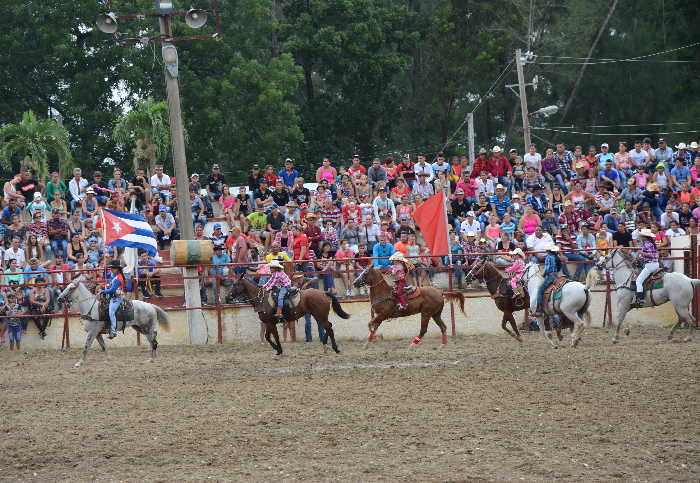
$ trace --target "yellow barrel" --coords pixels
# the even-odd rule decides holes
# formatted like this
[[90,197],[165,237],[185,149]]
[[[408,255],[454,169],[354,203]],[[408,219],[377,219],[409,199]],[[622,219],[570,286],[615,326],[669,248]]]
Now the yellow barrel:
[[188,265],[207,264],[211,263],[213,252],[213,242],[210,240],[172,240],[170,250],[170,256],[171,262],[175,265]]

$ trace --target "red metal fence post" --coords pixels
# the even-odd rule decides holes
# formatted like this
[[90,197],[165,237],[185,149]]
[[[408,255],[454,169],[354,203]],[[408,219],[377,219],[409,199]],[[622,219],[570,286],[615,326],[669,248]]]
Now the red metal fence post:
[[221,306],[220,293],[220,277],[218,273],[218,266],[217,268],[217,274],[215,277],[215,299],[217,315],[217,343],[222,344],[223,342],[222,312]]
[[[453,337],[456,336],[456,326],[455,313],[454,304],[452,300],[450,300],[450,305],[451,327],[451,334]],[[453,273],[454,267],[450,266],[448,270],[448,287],[450,291],[452,290],[454,285],[453,282]]]
[[69,324],[68,311],[68,307],[66,303],[63,304],[64,321],[64,325],[62,335],[62,343],[61,350],[65,350],[70,349],[70,339]]

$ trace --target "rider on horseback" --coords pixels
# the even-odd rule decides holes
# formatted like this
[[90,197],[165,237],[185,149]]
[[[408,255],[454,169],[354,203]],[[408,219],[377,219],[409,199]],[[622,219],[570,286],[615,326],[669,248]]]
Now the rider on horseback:
[[414,265],[404,257],[403,252],[397,251],[389,257],[389,261],[392,262],[391,271],[395,281],[396,294],[400,304],[398,306],[399,310],[404,310],[407,308],[408,304],[404,291],[406,284],[406,276],[408,271],[412,271],[414,269]]
[[562,267],[562,263],[557,254],[559,251],[559,247],[552,243],[545,246],[545,249],[547,253],[544,259],[544,273],[543,271],[544,280],[538,291],[537,298],[537,314],[542,314],[544,310],[542,303],[545,291],[558,277]]
[[509,252],[509,255],[514,256],[514,261],[505,271],[511,276],[510,281],[510,285],[513,290],[514,294],[516,300],[524,298],[524,292],[523,287],[518,283],[524,274],[525,266],[525,255],[521,248],[517,248]]
[[659,254],[653,240],[655,236],[653,232],[649,229],[641,229],[638,235],[643,238],[641,250],[641,257],[644,262],[644,267],[637,277],[636,282],[636,299],[634,303],[635,307],[642,307],[644,304],[644,282],[648,277],[659,269]]
[[268,265],[271,271],[271,275],[269,279],[263,287],[267,291],[272,290],[277,287],[279,289],[276,298],[276,312],[275,317],[280,320],[283,318],[282,311],[285,297],[291,285],[291,281],[288,275],[283,270],[283,265],[277,260],[272,259]]
[[110,329],[108,338],[112,339],[116,337],[117,325],[116,313],[123,300],[123,296],[125,284],[125,278],[119,261],[114,259],[108,266],[113,275],[108,288],[104,289],[100,293],[110,296],[109,307]]

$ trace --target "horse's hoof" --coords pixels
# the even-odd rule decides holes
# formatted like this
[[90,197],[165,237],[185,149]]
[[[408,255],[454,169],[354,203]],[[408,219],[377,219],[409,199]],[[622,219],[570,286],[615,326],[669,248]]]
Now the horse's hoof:
[[323,353],[326,354],[327,354],[328,350],[328,346],[324,344],[323,347]]
[[76,362],[73,367],[76,368],[80,368],[81,366],[81,362]]
[[338,349],[334,349],[334,350],[336,354],[340,354],[342,352]]
[[612,344],[618,344],[618,340],[619,339],[616,338],[612,339]]
[[625,328],[624,330],[624,334],[627,336],[629,336],[630,332],[630,328]]
[[683,341],[684,342],[691,342],[692,340],[692,338],[688,336],[684,338]]
[[518,336],[515,337],[515,340],[521,343],[523,342],[523,341],[522,337],[518,335]]

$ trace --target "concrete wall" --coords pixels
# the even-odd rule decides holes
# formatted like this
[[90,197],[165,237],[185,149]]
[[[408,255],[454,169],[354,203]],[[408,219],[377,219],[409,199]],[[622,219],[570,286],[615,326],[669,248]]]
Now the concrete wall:
[[[461,313],[455,304],[455,321],[458,334],[503,334],[500,326],[501,314],[488,296],[483,298],[467,299],[466,316]],[[224,342],[254,342],[258,341],[259,322],[257,316],[250,307],[223,310],[222,315]],[[330,318],[339,339],[364,339],[367,334],[367,325],[370,315],[370,306],[368,301],[342,303],[344,310],[352,315],[348,320],[341,319],[331,312]],[[675,312],[669,303],[661,307],[635,310],[628,314],[627,320],[632,323],[661,326],[676,322]],[[63,319],[55,319],[48,330],[46,339],[42,341],[37,334],[37,330],[31,322],[27,333],[23,339],[23,348],[59,349],[61,345],[61,337],[63,326]],[[188,343],[188,334],[186,311],[169,311],[171,329],[169,333],[159,329],[159,343],[168,345]],[[379,333],[389,338],[400,338],[409,339],[417,335],[420,325],[419,316],[414,316],[384,322]],[[80,318],[70,318],[70,337],[71,347],[82,347],[86,338]],[[603,293],[595,293],[591,307],[594,326],[600,327],[602,323],[605,298]],[[204,310],[208,325],[209,343],[214,344],[217,340],[217,319],[215,310]],[[128,329],[124,335],[120,334],[110,345],[123,346],[131,346],[136,344],[136,332]],[[297,323],[297,338],[303,340],[304,319]],[[444,313],[444,319],[450,331],[450,309],[447,303]],[[428,335],[435,336],[439,334],[437,326],[431,322]],[[516,315],[516,320],[519,325],[523,316],[521,312]],[[613,305],[616,298],[613,294]]]

